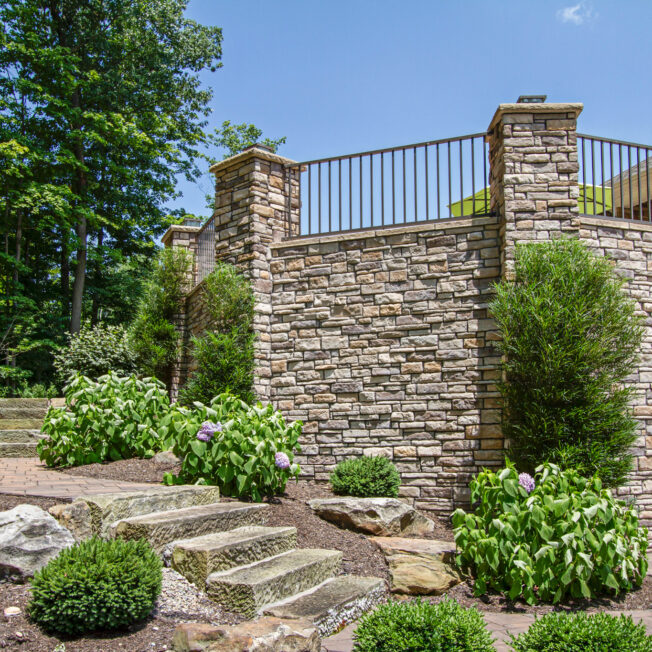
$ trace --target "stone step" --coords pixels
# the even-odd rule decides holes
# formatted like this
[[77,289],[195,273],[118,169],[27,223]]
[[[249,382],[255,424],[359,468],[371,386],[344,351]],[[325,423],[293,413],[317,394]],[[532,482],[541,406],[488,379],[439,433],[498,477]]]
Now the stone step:
[[39,430],[0,430],[0,443],[36,443],[41,439],[46,438],[46,436]]
[[12,458],[35,457],[37,456],[36,443],[16,442],[8,443],[4,442],[0,442],[0,458]]
[[263,610],[263,614],[285,619],[306,619],[319,629],[320,636],[325,637],[340,629],[345,625],[356,620],[363,614],[384,600],[387,595],[387,587],[385,581],[379,578],[346,575],[333,578],[308,591],[278,603],[266,606]]
[[20,419],[38,419],[43,420],[48,410],[47,406],[45,407],[8,407],[0,406],[0,419],[9,419],[13,420]]
[[263,525],[266,517],[267,505],[235,502],[225,502],[159,512],[123,519],[109,526],[106,534],[113,538],[135,539],[146,538],[157,551],[162,552],[167,544],[176,540],[230,530],[249,525]]
[[48,399],[40,398],[0,398],[0,408],[38,408],[47,409],[49,403]]
[[205,586],[207,577],[212,573],[227,570],[238,566],[247,565],[291,550],[296,547],[296,527],[272,527],[248,526],[225,532],[217,533],[175,542],[172,544],[171,566],[202,590]]
[[40,430],[43,424],[43,419],[23,418],[18,419],[0,418],[0,430],[13,430],[17,429],[34,430]]
[[151,489],[147,489],[129,492],[122,492],[94,495],[80,495],[74,500],[80,500],[88,504],[91,512],[92,527],[94,534],[105,535],[109,527],[119,520],[178,509],[218,503],[220,499],[219,489],[214,486],[185,485],[165,487],[153,484]]
[[297,549],[250,565],[212,574],[207,579],[206,592],[213,600],[246,617],[252,617],[263,607],[306,590],[321,583],[337,574],[341,566],[342,552],[334,550],[310,549]]

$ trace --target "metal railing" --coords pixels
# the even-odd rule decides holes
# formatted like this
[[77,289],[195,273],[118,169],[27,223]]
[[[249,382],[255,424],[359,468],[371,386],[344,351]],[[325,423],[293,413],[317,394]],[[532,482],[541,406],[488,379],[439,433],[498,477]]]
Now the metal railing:
[[215,227],[214,218],[210,218],[202,227],[197,236],[198,247],[197,256],[197,274],[196,283],[199,283],[215,269]]
[[479,133],[459,137],[309,161],[288,165],[289,170],[299,173],[300,225],[287,235],[316,235],[461,217],[490,214],[488,146],[485,142],[485,133]]
[[649,172],[652,172],[652,146],[609,139],[577,133],[578,139],[577,145],[580,169],[578,174],[579,192],[579,213],[589,215],[596,215],[642,221],[652,221],[651,184]]

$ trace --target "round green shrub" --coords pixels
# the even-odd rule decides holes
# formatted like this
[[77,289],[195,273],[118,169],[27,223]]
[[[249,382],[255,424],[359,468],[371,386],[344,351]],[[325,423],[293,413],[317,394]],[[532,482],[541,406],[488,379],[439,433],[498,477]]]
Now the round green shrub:
[[437,604],[419,601],[407,602],[388,602],[362,617],[354,635],[354,652],[494,652],[493,641],[482,615],[474,608],[464,608],[453,600],[445,599]]
[[512,637],[511,646],[515,652],[556,652],[560,650],[567,652],[647,652],[652,652],[652,636],[647,635],[644,623],[635,624],[631,617],[622,615],[618,617],[602,613],[588,614],[549,613],[536,620],[525,633]]
[[131,541],[115,540],[107,541],[94,538],[79,543],[63,551],[35,574],[31,587],[32,598],[27,609],[31,619],[49,632],[67,635],[76,635],[93,631],[118,629],[143,619],[150,613],[161,590],[162,576],[161,561],[155,552],[145,540]]
[[351,458],[338,464],[330,476],[330,483],[335,494],[363,497],[397,497],[400,485],[400,476],[394,464],[386,458],[381,456],[371,456],[369,457]]
[[507,467],[496,473],[485,469],[471,483],[471,504],[476,505],[473,514],[458,508],[453,515],[458,565],[474,573],[476,595],[486,594],[491,588],[514,599],[521,598],[532,604],[540,601],[557,603],[568,596],[575,598],[592,598],[605,593],[617,594],[640,585],[647,574],[647,529],[639,526],[638,515],[634,508],[613,497],[611,490],[604,489],[599,477],[583,478],[574,470],[562,471],[552,463],[538,467],[534,478],[524,473],[520,475],[509,461]]

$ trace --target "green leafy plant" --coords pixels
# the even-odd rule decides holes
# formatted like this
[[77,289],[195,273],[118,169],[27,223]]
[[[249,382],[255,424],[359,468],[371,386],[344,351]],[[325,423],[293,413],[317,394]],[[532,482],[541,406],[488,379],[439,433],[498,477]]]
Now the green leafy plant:
[[602,613],[589,614],[577,613],[556,613],[552,612],[537,619],[526,632],[512,637],[510,646],[514,652],[542,652],[562,650],[566,652],[637,652],[652,652],[652,636],[647,635],[644,623],[635,624],[631,616],[621,615],[617,617]]
[[35,573],[31,586],[32,598],[28,607],[30,618],[49,632],[70,635],[75,635],[100,630],[111,630],[121,628],[143,619],[150,613],[161,590],[162,577],[161,562],[157,554],[145,540],[131,541],[115,540],[109,541],[92,538],[64,550],[39,571]]
[[129,340],[127,331],[121,326],[104,325],[99,324],[93,327],[83,327],[78,334],[69,335],[68,345],[61,348],[54,358],[54,365],[61,380],[65,383],[76,374],[81,374],[94,380],[110,372],[120,375],[127,375],[135,372],[137,368],[135,354]]
[[169,399],[163,383],[151,378],[139,379],[134,376],[120,377],[112,373],[101,377],[96,382],[82,376],[75,377],[64,389],[66,406],[62,408],[51,407],[47,412],[42,430],[49,437],[40,441],[37,447],[38,456],[49,466],[71,466],[138,457],[148,457],[168,447],[165,428],[160,427],[160,421],[170,410]]
[[471,483],[471,504],[478,504],[472,515],[459,508],[453,515],[458,565],[474,572],[476,595],[485,594],[490,589],[506,594],[513,600],[521,597],[531,604],[541,601],[556,603],[568,596],[575,598],[591,598],[607,592],[617,594],[640,585],[647,572],[647,528],[640,528],[636,510],[613,497],[610,489],[604,489],[599,477],[583,478],[574,470],[561,471],[557,466],[549,463],[538,467],[535,478],[517,472],[512,463],[499,472],[483,471]]
[[252,390],[254,375],[254,348],[255,336],[253,328],[254,297],[250,282],[231,265],[218,263],[216,269],[204,280],[201,297],[202,306],[209,318],[209,327],[203,335],[193,338],[192,353],[196,367],[180,393],[180,401],[188,406],[196,401],[207,403],[220,394],[227,391],[249,403],[255,399]]
[[130,339],[137,358],[139,368],[146,374],[154,376],[169,385],[173,366],[178,357],[180,342],[179,334],[175,327],[175,320],[181,312],[192,267],[192,258],[188,250],[178,247],[161,249],[146,285],[143,298],[139,306],[137,315],[130,329]]
[[364,497],[397,497],[400,485],[400,476],[396,467],[388,458],[380,456],[367,456],[358,458],[352,458],[339,463],[329,477],[334,494]]
[[249,405],[231,394],[222,394],[206,405],[196,403],[193,410],[179,406],[162,419],[161,425],[175,441],[173,452],[184,461],[178,477],[168,473],[163,477],[166,484],[189,483],[218,485],[226,496],[249,497],[256,501],[283,492],[288,478],[299,476],[300,466],[293,462],[294,452],[300,450],[298,439],[301,433],[301,421],[296,421],[288,425],[281,414],[270,405]]
[[496,297],[489,306],[501,332],[500,349],[504,356],[504,382],[499,385],[503,400],[503,432],[510,444],[510,455],[520,468],[530,472],[543,461],[551,461],[565,468],[574,467],[584,476],[599,475],[607,486],[621,486],[631,468],[631,449],[637,427],[629,406],[634,388],[625,381],[635,368],[643,333],[641,320],[636,314],[636,304],[623,290],[625,279],[618,276],[610,260],[592,253],[578,240],[558,239],[517,247],[514,280],[504,280],[496,286]]
[[422,601],[400,602],[391,601],[364,615],[360,620],[354,635],[354,652],[494,652],[493,640],[487,628],[483,617],[476,608],[464,608],[453,600],[445,599],[437,605]]

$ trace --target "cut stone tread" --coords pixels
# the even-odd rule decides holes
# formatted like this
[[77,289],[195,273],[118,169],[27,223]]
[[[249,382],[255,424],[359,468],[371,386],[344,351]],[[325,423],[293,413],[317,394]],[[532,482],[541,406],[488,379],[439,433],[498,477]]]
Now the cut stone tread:
[[0,443],[38,443],[38,440],[46,438],[46,436],[39,430],[7,429],[9,430],[0,430]]
[[0,418],[0,430],[15,430],[19,429],[32,430],[40,430],[43,424],[43,419],[23,418],[16,419],[6,418]]
[[276,527],[247,526],[224,532],[215,533],[174,542],[167,548],[171,548],[171,567],[183,575],[191,582],[203,589],[208,575],[215,572],[224,571],[243,565],[247,565],[291,550],[296,547],[296,527]]
[[38,419],[43,420],[48,410],[47,406],[45,407],[10,407],[0,406],[0,419]]
[[225,502],[158,512],[122,519],[110,525],[107,529],[108,535],[113,538],[136,539],[145,537],[157,551],[162,551],[167,544],[176,540],[234,529],[248,525],[263,525],[266,517],[267,505],[236,502]]
[[20,408],[24,407],[31,408],[43,408],[47,409],[49,403],[48,399],[42,398],[0,398],[0,408]]
[[212,574],[207,578],[206,593],[215,601],[247,617],[252,617],[264,606],[281,600],[316,586],[337,574],[341,567],[342,552],[335,550],[313,549],[297,549],[250,565]]
[[37,457],[36,443],[18,442],[0,442],[0,458],[12,458],[33,457]]
[[386,582],[382,578],[345,575],[330,579],[313,589],[275,604],[265,606],[262,614],[285,619],[306,619],[317,627],[321,637],[328,636],[345,625],[356,620],[364,613],[386,598],[387,592]]
[[148,490],[144,490],[93,495],[89,494],[77,496],[75,500],[81,500],[88,504],[91,511],[93,533],[105,535],[111,525],[120,520],[160,512],[166,512],[171,510],[218,503],[220,498],[219,490],[216,486],[180,485],[167,487],[157,485]]

